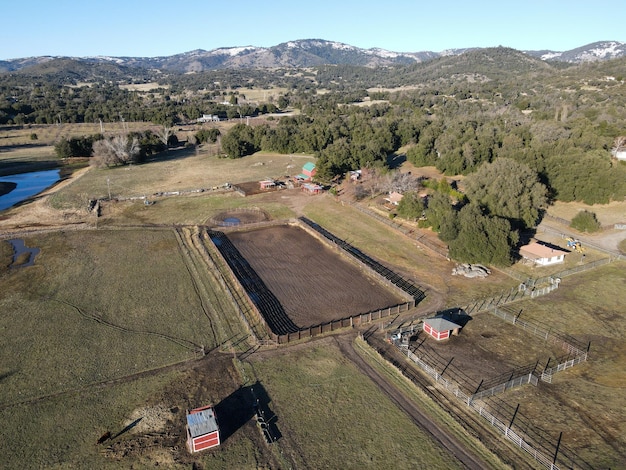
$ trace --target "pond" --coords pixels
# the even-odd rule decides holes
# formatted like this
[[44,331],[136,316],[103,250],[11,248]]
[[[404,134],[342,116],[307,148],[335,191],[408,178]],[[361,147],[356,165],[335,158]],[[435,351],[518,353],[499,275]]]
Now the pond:
[[0,211],[7,209],[43,191],[57,182],[60,178],[60,170],[56,169],[54,170],[48,170],[26,173],[17,174],[0,177]]

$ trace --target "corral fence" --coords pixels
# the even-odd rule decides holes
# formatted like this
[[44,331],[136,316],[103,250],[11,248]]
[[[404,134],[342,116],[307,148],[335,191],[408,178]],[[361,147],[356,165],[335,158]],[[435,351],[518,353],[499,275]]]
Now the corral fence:
[[550,282],[551,279],[558,279],[593,269],[603,265],[611,263],[616,258],[614,254],[612,257],[599,259],[592,262],[587,263],[575,266],[569,269],[561,271],[552,275],[534,279],[532,278],[528,278],[522,274],[510,269],[506,269],[502,270],[508,275],[525,283],[527,287],[532,287]]
[[[222,231],[206,230],[206,239],[211,242],[213,248],[207,252],[217,269],[226,274],[233,282],[226,286],[244,322],[249,325],[262,325],[265,330],[263,336],[268,337],[276,344],[283,344],[345,328],[354,327],[373,322],[387,317],[398,315],[415,307],[417,301],[413,299],[404,303],[364,313],[357,314],[339,319],[304,328],[299,328],[292,322],[274,297],[261,280],[238,252]],[[253,326],[248,327],[258,339],[260,335],[258,329]]]
[[[471,393],[467,393],[447,372],[445,377],[440,368],[434,366],[410,349],[398,347],[402,354],[407,356],[410,361],[418,366],[421,371],[433,380],[441,388],[445,390],[470,410],[476,413],[508,440],[529,455],[543,467],[551,470],[566,469],[573,469],[592,470],[591,466],[580,458],[572,451],[564,446],[560,446],[558,454],[555,459],[555,450],[550,444],[551,436],[546,436],[539,430],[533,429],[529,421],[524,419],[516,410],[516,425],[511,419],[510,414],[506,417],[503,410],[489,403]],[[369,335],[364,338],[374,348],[389,362],[397,368],[410,380],[419,385],[422,381],[417,372],[406,364],[399,363],[386,347],[382,346],[374,335]],[[503,390],[528,383],[537,384],[537,379],[532,373],[501,384]],[[492,396],[489,392],[483,396]],[[450,407],[451,412],[455,411]]]
[[588,357],[588,351],[584,346],[574,339],[552,331],[541,325],[522,320],[518,316],[497,307],[489,311],[496,316],[534,335],[560,347],[565,350],[567,354],[566,358],[553,367],[549,368],[545,368],[541,375],[541,381],[552,383],[552,377],[555,373],[560,372],[586,361]]
[[271,331],[270,336],[279,344],[284,344],[306,338],[313,337],[318,335],[335,331],[344,328],[351,328],[366,324],[394,315],[400,314],[409,310],[415,306],[415,301],[410,301],[405,303],[365,313],[358,314],[351,316],[300,329],[292,333],[281,335],[277,335]]
[[490,309],[500,305],[506,304],[529,297],[534,298],[545,295],[557,289],[560,283],[560,278],[555,278],[549,277],[548,284],[541,287],[535,287],[539,285],[536,281],[529,280],[498,295],[491,297],[475,301],[465,306],[461,307],[468,315],[472,313]]
[[483,398],[503,393],[508,390],[528,384],[531,384],[537,387],[538,379],[532,372],[523,376],[517,377],[508,381],[471,395],[471,400],[479,400]]
[[232,191],[233,188],[228,182],[223,185],[203,188],[196,188],[171,191],[159,191],[149,194],[130,196],[125,196],[103,197],[89,202],[90,207],[97,203],[99,204],[102,201],[112,201],[116,202],[131,201],[148,201],[152,198],[161,198],[182,196],[200,193],[210,192],[214,193],[219,192],[225,192]]
[[406,279],[370,257],[346,241],[341,239],[311,220],[301,216],[298,220],[304,224],[317,232],[329,241],[372,271],[386,280],[413,298],[416,305],[427,296],[423,290],[412,282]]
[[[255,337],[257,341],[262,341],[266,340],[268,336],[266,332],[267,326],[263,317],[249,298],[239,283],[235,282],[236,277],[221,252],[215,245],[207,232],[203,232],[202,236],[203,244],[210,265],[222,275],[215,276],[220,282],[224,290],[228,295],[232,303],[235,307],[243,323],[249,331]],[[207,242],[210,243],[211,249],[206,246]],[[259,325],[262,327],[260,332]]]

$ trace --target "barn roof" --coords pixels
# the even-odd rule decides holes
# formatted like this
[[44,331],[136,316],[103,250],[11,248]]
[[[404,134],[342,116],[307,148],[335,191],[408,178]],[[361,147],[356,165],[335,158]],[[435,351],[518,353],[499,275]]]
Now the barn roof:
[[553,248],[536,242],[532,242],[527,245],[520,247],[520,254],[525,257],[529,259],[551,258],[557,256],[564,255],[568,253],[567,251],[556,248]]
[[456,329],[461,327],[461,326],[442,317],[432,317],[434,318],[429,318],[423,321],[427,324],[432,328],[437,331],[447,331]]
[[309,171],[309,172],[314,170],[316,167],[315,163],[311,162],[308,162],[303,165],[303,170]]
[[187,424],[192,438],[218,431],[218,426],[214,411],[212,407],[207,407],[205,408],[201,408],[197,410],[192,410],[187,416]]

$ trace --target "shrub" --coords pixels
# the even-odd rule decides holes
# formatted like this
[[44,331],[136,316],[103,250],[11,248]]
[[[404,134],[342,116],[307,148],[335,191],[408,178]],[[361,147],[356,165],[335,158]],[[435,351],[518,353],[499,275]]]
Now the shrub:
[[569,226],[581,232],[594,232],[599,231],[601,227],[600,223],[597,219],[595,213],[585,210],[578,213],[572,220]]

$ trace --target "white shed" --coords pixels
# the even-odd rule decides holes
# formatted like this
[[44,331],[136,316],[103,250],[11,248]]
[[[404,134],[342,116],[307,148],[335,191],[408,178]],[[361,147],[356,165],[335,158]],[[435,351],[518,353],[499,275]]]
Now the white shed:
[[538,265],[544,266],[556,264],[564,262],[564,257],[568,252],[560,249],[551,247],[536,242],[532,242],[520,248],[520,255],[525,259],[533,262]]

